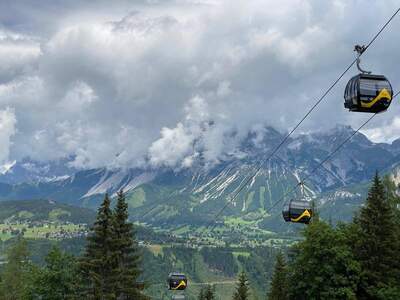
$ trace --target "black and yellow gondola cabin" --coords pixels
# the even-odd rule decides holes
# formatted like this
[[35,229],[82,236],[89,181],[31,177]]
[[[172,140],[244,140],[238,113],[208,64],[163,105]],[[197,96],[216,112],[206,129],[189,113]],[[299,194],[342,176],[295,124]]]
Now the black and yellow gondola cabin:
[[389,108],[392,100],[393,94],[392,86],[385,76],[362,73],[351,78],[346,87],[344,95],[345,103],[343,105],[351,111],[358,112],[362,112],[377,113],[385,111]]
[[181,273],[170,273],[168,277],[168,282],[169,290],[185,290],[187,286],[187,279],[185,275]]
[[308,224],[310,221],[312,217],[313,212],[312,209],[311,204],[309,201],[297,200],[290,200],[284,207],[282,214],[285,221],[288,222],[303,223]]

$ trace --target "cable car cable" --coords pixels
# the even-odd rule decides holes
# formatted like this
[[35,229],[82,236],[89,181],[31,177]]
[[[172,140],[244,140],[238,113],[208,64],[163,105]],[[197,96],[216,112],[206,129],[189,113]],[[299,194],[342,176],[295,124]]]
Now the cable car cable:
[[[298,187],[302,185],[305,180],[307,179],[326,162],[346,144],[352,137],[356,134],[366,125],[377,115],[375,114],[374,114],[366,120],[361,126],[348,137],[337,147],[322,161],[306,176],[299,182],[289,190],[272,205],[269,210],[272,211],[280,202],[286,198],[286,196],[290,194],[295,191]],[[215,226],[213,226],[210,231],[211,232],[214,230]],[[392,98],[395,98],[400,92],[399,92]]]
[[[391,22],[399,12],[400,8],[398,8],[394,13],[375,35],[371,40],[365,47],[364,51],[355,59],[348,66],[333,83],[324,93],[314,104],[303,117],[296,125],[284,138],[274,149],[268,157],[264,160],[262,160],[260,165],[252,175],[245,182],[235,193],[233,197],[229,199],[229,200],[222,208],[214,217],[214,221],[210,222],[206,227],[206,230],[216,220],[229,205],[229,204],[233,202],[240,193],[249,183],[257,174],[261,169],[264,163],[271,159],[285,143],[289,138],[297,129],[308,117],[325,98],[336,85],[350,69],[357,61],[368,49]],[[146,216],[158,206],[156,205],[142,215],[142,218]],[[167,201],[173,199],[172,195]]]
[[[307,175],[299,182],[288,191],[277,201],[271,206],[270,211],[276,207],[276,205],[286,198],[286,196],[290,194],[295,191],[298,187],[304,183],[304,181],[311,177],[315,171],[317,171],[320,167],[334,156],[345,144],[349,141],[366,125],[378,114],[376,113],[371,116],[355,131],[349,136],[341,143],[323,160]],[[394,99],[400,94],[400,91],[393,96],[393,100]],[[210,231],[212,232],[216,226],[212,226]],[[229,203],[225,204],[224,208],[231,203],[227,202]]]
[[[348,137],[337,147],[322,161],[306,176],[303,178],[303,182],[304,181],[311,177],[311,176],[317,170],[326,162],[345,145],[345,144],[367,124],[377,115],[375,114],[374,114],[366,120],[361,126]],[[292,193],[295,190],[301,185],[301,182],[294,186],[288,191],[277,201],[271,206],[270,210],[274,209],[276,205],[284,199],[285,199],[287,195]]]
[[[353,137],[366,125],[378,114],[376,113],[370,117],[355,131],[348,137],[337,147],[322,161],[305,177],[304,177],[302,181],[304,181],[311,177],[315,171],[316,171],[325,163],[329,160]],[[298,184],[288,191],[277,201],[274,204],[270,209],[271,210],[281,201],[289,194],[293,192],[301,183],[298,183]],[[397,97],[400,93],[400,91],[393,96],[393,99]]]
[[323,94],[314,104],[303,117],[296,125],[284,138],[274,149],[268,157],[264,160],[262,160],[260,166],[256,170],[235,193],[233,197],[231,197],[218,213],[213,217],[214,221],[209,223],[206,227],[206,229],[211,225],[236,198],[240,193],[258,173],[262,167],[264,163],[271,159],[285,143],[289,138],[297,129],[308,117],[315,109],[325,98],[350,69],[357,61],[368,49],[375,41],[384,30],[390,23],[399,12],[400,10],[400,6],[394,13],[375,35],[367,45],[362,53],[349,64],[349,65]]

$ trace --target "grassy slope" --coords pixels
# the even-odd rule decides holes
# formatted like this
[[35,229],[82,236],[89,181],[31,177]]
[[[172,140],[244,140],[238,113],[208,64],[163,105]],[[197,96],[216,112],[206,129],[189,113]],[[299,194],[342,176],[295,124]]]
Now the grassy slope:
[[32,221],[68,221],[72,223],[82,223],[91,224],[95,218],[95,212],[91,210],[46,200],[39,199],[37,200],[5,201],[0,202],[0,222],[3,222],[8,219],[11,219],[15,221],[23,221],[27,220]]

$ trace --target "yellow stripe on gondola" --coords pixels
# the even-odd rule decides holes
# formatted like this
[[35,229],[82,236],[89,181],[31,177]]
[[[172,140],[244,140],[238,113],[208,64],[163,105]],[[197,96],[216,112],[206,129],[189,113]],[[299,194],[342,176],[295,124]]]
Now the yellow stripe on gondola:
[[171,288],[174,290],[176,290],[180,288],[181,287],[186,287],[186,285],[185,281],[182,280],[176,288]]
[[294,219],[292,217],[291,220],[293,222],[297,222],[301,220],[302,218],[307,217],[311,217],[311,216],[310,212],[306,209],[299,217]]
[[365,108],[370,108],[377,102],[382,99],[388,99],[389,103],[392,99],[391,95],[387,89],[382,89],[380,93],[379,93],[377,97],[375,97],[372,101],[365,103],[365,101],[361,100],[361,106]]

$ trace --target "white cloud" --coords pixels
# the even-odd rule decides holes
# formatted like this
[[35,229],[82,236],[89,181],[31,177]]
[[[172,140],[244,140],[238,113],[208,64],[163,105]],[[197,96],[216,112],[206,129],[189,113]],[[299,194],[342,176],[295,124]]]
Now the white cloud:
[[154,142],[149,149],[149,155],[150,163],[155,166],[164,165],[170,167],[190,167],[192,164],[194,159],[202,149],[204,147],[202,137],[209,130],[209,119],[208,106],[203,98],[196,96],[190,100],[188,104],[185,108],[186,117],[184,123],[179,122],[176,127],[172,129],[165,127],[161,130],[161,138]]
[[0,111],[0,145],[1,143],[0,152],[0,164],[4,164],[8,162],[10,154],[10,148],[12,144],[12,138],[16,131],[15,127],[17,122],[13,109],[9,108],[4,109]]
[[397,117],[397,116],[392,119],[390,123],[385,123],[380,125],[380,127],[375,127],[364,130],[362,132],[368,136],[371,140],[378,143],[381,142],[391,142],[395,140],[396,139],[400,138],[400,117]]
[[31,72],[35,66],[34,65],[41,53],[39,42],[34,38],[27,36],[6,31],[0,28],[0,84],[14,79],[14,78]]
[[[36,4],[40,8],[40,14],[29,5],[13,4],[9,9],[16,20],[0,30],[0,108],[12,106],[18,122],[8,158],[17,159],[27,156],[42,160],[73,156],[75,167],[124,166],[143,166],[147,161],[156,166],[188,167],[200,159],[214,164],[234,152],[237,145],[253,128],[268,125],[284,130],[292,127],[353,58],[352,44],[367,42],[397,6],[396,1],[371,1],[368,6],[354,1],[287,0],[279,1],[166,1],[160,2],[132,1],[101,1],[96,4],[56,4],[43,0]],[[350,72],[302,127],[305,131],[330,127],[339,122],[358,126],[366,115],[348,113],[343,109],[342,92]],[[400,24],[397,18],[365,55],[364,64],[379,73],[386,73],[394,85],[400,84],[395,64],[391,62],[398,55],[400,46],[394,28]],[[390,140],[399,135],[395,125],[389,132],[378,124],[371,124],[376,127],[370,134],[378,139]],[[400,108],[394,103],[385,117],[385,123],[395,122]],[[2,14],[0,8],[0,18],[11,18]]]
[[150,157],[150,162],[155,165],[159,165],[164,164],[168,166],[175,166],[185,155],[189,154],[193,141],[193,136],[189,133],[187,133],[182,123],[178,123],[174,129],[170,129],[165,127],[161,130],[161,138],[153,143],[149,150],[151,158]]

